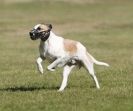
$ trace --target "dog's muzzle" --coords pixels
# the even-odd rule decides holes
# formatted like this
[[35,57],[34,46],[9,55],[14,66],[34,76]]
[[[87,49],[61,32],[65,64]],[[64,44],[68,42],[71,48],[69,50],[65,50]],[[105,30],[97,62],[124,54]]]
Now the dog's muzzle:
[[49,38],[50,34],[50,30],[39,32],[35,30],[31,30],[29,33],[30,37],[32,40],[36,40],[40,38],[42,41],[45,41]]
[[36,40],[40,38],[39,33],[34,30],[31,30],[29,33],[30,37],[32,40]]

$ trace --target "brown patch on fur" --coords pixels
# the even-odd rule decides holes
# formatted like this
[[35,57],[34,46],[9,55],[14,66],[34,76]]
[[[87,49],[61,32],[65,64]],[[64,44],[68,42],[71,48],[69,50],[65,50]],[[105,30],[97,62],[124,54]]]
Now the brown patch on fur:
[[41,24],[39,27],[41,28],[41,31],[47,31],[49,28],[45,25]]
[[66,39],[64,41],[64,50],[70,53],[70,55],[72,55],[76,53],[77,51],[77,45],[76,47],[77,43],[77,42],[72,40]]

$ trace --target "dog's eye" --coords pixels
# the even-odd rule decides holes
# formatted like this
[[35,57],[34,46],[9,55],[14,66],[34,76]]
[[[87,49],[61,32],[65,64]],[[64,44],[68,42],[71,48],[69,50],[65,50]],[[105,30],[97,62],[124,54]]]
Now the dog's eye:
[[38,26],[37,30],[41,30],[40,26],[39,28]]

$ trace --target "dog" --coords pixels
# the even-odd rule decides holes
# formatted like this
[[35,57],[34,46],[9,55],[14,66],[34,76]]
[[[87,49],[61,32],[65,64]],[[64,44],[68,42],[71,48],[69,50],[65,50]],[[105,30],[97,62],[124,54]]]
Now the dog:
[[62,37],[55,35],[52,30],[52,25],[50,24],[38,24],[33,27],[33,28],[29,33],[31,39],[34,40],[40,39],[40,43],[39,48],[40,55],[37,59],[36,61],[38,69],[41,72],[39,73],[43,73],[42,61],[43,61],[46,59],[48,59],[52,61],[52,63],[46,68],[50,71],[55,71],[55,68],[58,67],[64,67],[63,74],[63,78],[62,83],[59,89],[59,91],[63,91],[67,85],[68,77],[70,73],[75,66],[84,67],[89,72],[95,83],[97,88],[100,89],[99,83],[95,74],[93,64],[108,66],[109,66],[109,64],[102,62],[98,61],[92,56],[88,53],[86,48],[80,42],[68,39],[65,39]]

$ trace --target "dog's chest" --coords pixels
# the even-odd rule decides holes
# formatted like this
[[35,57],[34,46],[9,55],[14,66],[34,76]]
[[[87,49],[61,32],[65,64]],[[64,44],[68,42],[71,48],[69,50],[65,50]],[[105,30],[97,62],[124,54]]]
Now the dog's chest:
[[57,57],[57,50],[53,47],[55,46],[53,46],[48,42],[44,42],[46,43],[41,42],[40,45],[39,49],[40,51],[40,55],[47,58],[47,59],[51,60],[55,60]]

